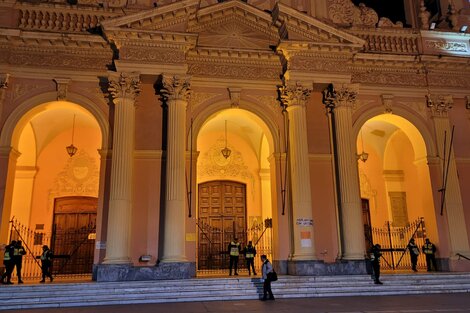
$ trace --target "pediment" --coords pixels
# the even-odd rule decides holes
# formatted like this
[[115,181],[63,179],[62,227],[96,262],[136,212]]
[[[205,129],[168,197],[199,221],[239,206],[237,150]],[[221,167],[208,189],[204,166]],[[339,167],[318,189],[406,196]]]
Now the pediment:
[[334,46],[339,49],[356,50],[362,49],[365,43],[364,40],[334,27],[320,21],[310,16],[285,5],[278,3],[274,9],[273,14],[276,18],[276,22],[279,28],[283,30],[281,34],[281,40],[285,42],[289,41],[296,42],[302,42],[310,45],[311,46],[315,45]]
[[272,23],[272,18],[270,13],[258,9],[239,0],[232,0],[206,7],[199,10],[189,24],[188,32],[198,34],[198,47],[211,47],[235,49],[257,49],[270,50],[270,46],[276,46],[279,42],[279,34],[278,30]]

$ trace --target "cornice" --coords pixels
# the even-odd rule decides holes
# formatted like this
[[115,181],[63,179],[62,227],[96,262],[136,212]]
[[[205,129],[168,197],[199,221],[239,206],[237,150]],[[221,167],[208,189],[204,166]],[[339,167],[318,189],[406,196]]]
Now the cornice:
[[188,51],[187,58],[188,61],[217,62],[216,63],[250,64],[269,65],[280,65],[280,61],[279,56],[271,52],[255,50],[237,50],[221,48],[217,49],[211,48],[202,48],[198,47],[198,48]]

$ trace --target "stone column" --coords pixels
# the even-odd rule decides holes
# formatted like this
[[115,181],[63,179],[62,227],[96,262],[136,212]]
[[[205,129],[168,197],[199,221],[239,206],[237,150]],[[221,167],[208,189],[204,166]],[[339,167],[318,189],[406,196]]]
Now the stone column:
[[311,89],[305,88],[298,83],[294,86],[280,87],[281,99],[288,112],[289,130],[289,151],[291,182],[291,188],[293,215],[294,233],[294,253],[291,260],[316,260],[315,251],[313,227],[313,220],[310,183],[309,158],[307,134],[306,105],[307,100],[311,92]]
[[334,125],[336,129],[336,150],[338,166],[337,170],[339,178],[338,182],[340,189],[341,224],[343,245],[343,254],[342,258],[346,260],[360,260],[364,259],[365,253],[365,245],[360,192],[360,186],[358,174],[358,169],[356,153],[356,141],[353,134],[352,112],[355,104],[357,93],[357,85],[344,85],[336,90],[331,90],[325,104],[330,108],[334,117]]
[[[453,100],[451,95],[446,96],[438,96],[433,99],[435,101],[428,101],[434,124],[437,148],[439,156],[444,157],[443,145],[446,132],[447,136],[446,166],[449,159],[449,168],[445,193],[444,211],[447,217],[450,243],[450,257],[452,258],[458,253],[468,256],[470,256],[470,251],[464,213],[464,211],[453,148],[450,154],[450,159],[448,154],[451,134],[451,129],[448,114],[453,105]],[[446,171],[441,160],[441,166],[442,170]]]
[[186,136],[186,109],[190,93],[190,84],[188,78],[182,78],[175,76],[163,76],[163,87],[161,92],[168,108],[168,118],[166,164],[165,216],[163,250],[162,262],[187,262],[185,250],[185,221],[186,195],[185,172]]
[[135,99],[140,91],[139,87],[140,83],[138,73],[112,73],[109,77],[109,90],[112,96],[115,107],[113,135],[113,142],[111,168],[110,195],[109,206],[106,251],[106,255],[103,264],[131,264],[130,253],[131,215],[132,207],[132,191],[134,140],[135,124]]
[[[0,147],[0,215],[1,219],[0,230],[0,244],[4,244],[7,243],[8,237],[9,223],[11,216],[11,210],[13,195],[13,191],[15,176],[17,160],[21,154],[21,153],[14,149],[15,148],[4,146],[6,147]],[[0,257],[3,259],[3,253]]]

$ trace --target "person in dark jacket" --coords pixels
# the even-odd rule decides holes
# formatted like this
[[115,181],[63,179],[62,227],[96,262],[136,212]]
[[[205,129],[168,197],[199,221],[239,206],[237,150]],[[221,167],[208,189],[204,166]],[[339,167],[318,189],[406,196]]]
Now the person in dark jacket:
[[14,250],[13,255],[13,262],[15,267],[16,265],[16,271],[18,280],[18,284],[22,284],[23,282],[21,278],[22,277],[21,273],[23,256],[27,253],[22,245],[22,241],[18,240],[15,245],[13,249]]
[[14,267],[13,255],[14,251],[14,246],[16,245],[16,241],[11,241],[10,245],[5,246],[3,263],[5,267],[5,272],[2,274],[1,279],[1,283],[4,284],[13,284],[11,281],[11,277]]
[[415,243],[414,238],[411,238],[407,247],[410,253],[410,257],[411,261],[412,269],[414,272],[417,272],[417,267],[418,257],[420,253],[418,246]]
[[422,250],[426,257],[427,271],[437,271],[436,261],[435,257],[436,247],[427,237],[425,240],[425,244],[423,245]]
[[[272,292],[271,287],[271,281],[269,273],[273,273],[273,267],[269,260],[268,260],[266,255],[261,255],[261,260],[263,264],[262,267],[262,279],[261,279],[263,283],[263,296],[262,300],[264,301],[270,299],[268,300],[273,300],[275,299]],[[269,293],[269,298],[267,297],[268,295]]]
[[43,252],[40,258],[41,259],[42,279],[39,283],[44,283],[46,277],[49,277],[51,283],[53,279],[51,272],[52,260],[53,255],[51,250],[49,249],[47,245],[43,245],[42,250],[43,248]]
[[235,239],[228,245],[228,252],[230,257],[229,270],[229,274],[231,277],[232,273],[232,269],[234,269],[234,274],[238,276],[238,261],[241,250],[241,248],[240,243],[239,243],[237,238],[233,238]]
[[383,284],[380,280],[380,257],[382,256],[380,244],[376,244],[371,248],[370,253],[370,257],[373,269],[374,279],[374,283],[377,284]]
[[247,246],[244,247],[243,251],[245,258],[249,275],[251,275],[251,269],[253,270],[253,274],[256,276],[257,274],[255,270],[254,263],[254,259],[256,255],[256,250],[254,246],[252,245],[252,241],[249,241]]

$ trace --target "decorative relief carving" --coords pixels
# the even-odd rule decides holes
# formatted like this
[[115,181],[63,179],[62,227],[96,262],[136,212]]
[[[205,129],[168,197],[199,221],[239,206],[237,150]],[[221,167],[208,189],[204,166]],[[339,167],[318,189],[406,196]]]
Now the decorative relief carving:
[[398,102],[397,104],[402,106],[407,107],[412,109],[424,118],[426,119],[428,110],[427,110],[425,102],[425,98],[423,96],[423,101],[419,102]]
[[6,73],[1,73],[0,76],[0,89],[6,89],[8,86],[10,74]]
[[427,99],[427,105],[433,117],[445,117],[449,114],[448,113],[453,106],[453,100],[452,95],[429,95]]
[[424,42],[425,47],[431,49],[436,50],[440,50],[458,52],[469,52],[469,47],[467,43],[465,42],[457,42],[447,41],[444,39],[434,40],[426,39]]
[[231,87],[228,88],[228,89],[231,102],[231,106],[237,108],[239,107],[241,94],[241,88]]
[[232,65],[234,64],[219,64],[207,63],[190,63],[189,66],[188,73],[191,75],[197,75],[215,77],[231,77],[239,79],[241,78],[248,79],[279,79],[279,75],[281,74],[281,68],[279,67],[272,68],[259,66],[251,66],[240,64]]
[[211,99],[221,95],[217,93],[201,92],[193,92],[195,91],[191,92],[190,102],[189,104],[192,110],[193,110],[197,109],[200,105]]
[[282,108],[281,104],[277,98],[278,97],[272,96],[264,96],[255,95],[249,97],[252,98],[259,104],[264,108],[268,108],[274,112],[276,114],[281,114],[282,112]]
[[108,89],[112,96],[115,100],[119,99],[126,98],[133,100],[139,95],[140,91],[140,77],[139,73],[135,72],[130,73],[123,72],[119,73],[111,73],[108,78],[109,82]]
[[252,190],[254,190],[254,176],[249,170],[247,165],[245,165],[242,153],[229,145],[227,146],[232,152],[229,158],[224,158],[220,151],[225,147],[225,139],[221,136],[208,150],[208,151],[201,155],[198,164],[198,175],[202,178],[232,178],[245,181],[249,181],[252,186]]
[[323,92],[323,103],[328,107],[347,107],[355,109],[357,96],[358,91],[359,87],[357,84],[330,84]]
[[297,82],[295,85],[291,85],[283,86],[279,87],[280,97],[282,104],[286,107],[298,105],[305,106],[306,102],[312,91],[312,89],[310,88],[303,87],[301,83]]
[[341,59],[325,59],[319,58],[305,57],[295,56],[289,60],[288,65],[288,70],[316,71],[341,72],[350,71],[347,60]]
[[372,9],[367,7],[362,3],[357,7],[349,0],[329,0],[328,9],[328,13],[333,22],[337,24],[348,25],[356,25],[375,26],[378,21],[378,16],[376,12]]
[[65,78],[54,78],[53,80],[55,81],[57,90],[57,100],[65,100],[67,97],[68,85],[70,81],[70,79]]
[[426,85],[425,78],[417,75],[410,75],[410,73],[401,73],[379,72],[357,72],[352,74],[352,81],[355,83],[369,83],[379,85],[389,85],[408,86],[425,87]]
[[79,149],[77,154],[72,158],[68,158],[65,166],[56,178],[53,184],[51,192],[53,193],[55,197],[69,195],[75,195],[91,196],[98,197],[99,180],[99,170],[96,164],[96,160],[85,151],[83,149]]
[[120,49],[119,55],[121,60],[130,60],[143,62],[150,63],[168,63],[172,64],[185,62],[185,58],[184,51],[180,51],[173,49],[166,49],[162,48],[148,47],[125,46]]
[[393,113],[392,107],[393,103],[393,99],[394,97],[393,95],[383,94],[382,96],[381,94],[382,104],[383,104],[385,113]]
[[449,87],[463,88],[469,90],[470,88],[470,76],[464,76],[456,73],[454,74],[447,74],[433,75],[429,75],[429,86],[436,87],[440,87],[444,86]]
[[163,87],[161,91],[162,96],[165,101],[172,100],[181,100],[188,101],[191,93],[190,82],[189,77],[180,77],[176,75],[174,76],[163,75]]
[[375,100],[371,100],[357,99],[353,108],[353,113],[358,110],[362,107],[372,105],[370,104],[375,104],[376,102]]

